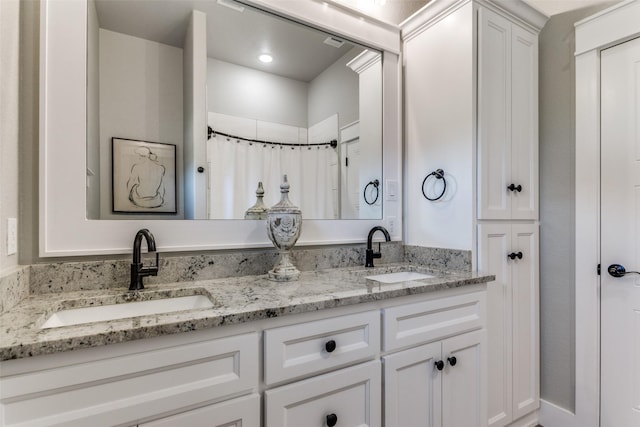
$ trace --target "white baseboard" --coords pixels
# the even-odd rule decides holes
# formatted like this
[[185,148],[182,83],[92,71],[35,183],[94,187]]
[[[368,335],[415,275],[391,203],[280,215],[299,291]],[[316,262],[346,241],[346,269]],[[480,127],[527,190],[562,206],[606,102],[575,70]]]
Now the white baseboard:
[[543,427],[580,427],[578,424],[578,420],[575,414],[550,402],[540,399],[539,422]]
[[536,427],[539,423],[539,411],[537,410],[529,414],[520,418],[507,426],[508,427]]

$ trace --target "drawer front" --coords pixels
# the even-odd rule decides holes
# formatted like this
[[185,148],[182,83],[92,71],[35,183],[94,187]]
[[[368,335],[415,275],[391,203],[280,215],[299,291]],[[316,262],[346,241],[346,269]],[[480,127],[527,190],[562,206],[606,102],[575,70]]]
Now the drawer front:
[[379,427],[381,423],[381,366],[379,361],[373,361],[281,387],[265,392],[266,427],[327,427],[329,417],[334,417],[335,425],[341,427]]
[[265,384],[270,385],[323,372],[357,362],[374,358],[380,348],[380,315],[378,311],[361,313],[278,328],[265,331]]
[[229,396],[250,392],[258,388],[258,334],[252,333],[243,335],[147,351],[74,365],[48,369],[27,374],[3,378],[0,393],[4,423],[7,427],[23,422],[27,425],[102,426],[118,425],[172,411],[202,402],[221,400]]
[[383,309],[383,346],[385,351],[391,351],[441,339],[442,338],[473,330],[483,328],[485,320],[485,292],[475,292],[471,293]]
[[252,395],[235,399],[228,401],[199,408],[146,423],[141,423],[137,425],[140,427],[174,427],[178,426],[199,427],[260,427],[260,397],[257,393]]

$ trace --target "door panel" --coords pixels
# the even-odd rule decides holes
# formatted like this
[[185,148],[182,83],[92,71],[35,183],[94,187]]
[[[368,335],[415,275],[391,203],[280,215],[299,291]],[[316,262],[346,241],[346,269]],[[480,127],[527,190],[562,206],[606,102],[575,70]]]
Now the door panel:
[[384,358],[384,378],[385,426],[402,427],[436,427],[441,426],[441,386],[442,372],[435,369],[434,362],[441,358],[441,346],[440,341],[400,352]]
[[522,185],[522,191],[510,191],[512,219],[538,219],[538,213],[538,80],[537,76],[538,64],[538,40],[537,36],[513,24],[511,45],[512,55],[512,89],[511,96],[512,104],[511,143],[511,158],[512,166],[511,181],[516,185]]
[[533,224],[513,224],[512,229],[512,251],[518,253],[522,252],[522,258],[517,257],[513,260],[508,261],[512,266],[513,318],[513,417],[516,419],[538,408],[539,402],[539,319],[538,311],[539,303],[538,278],[539,271],[538,264],[538,226]]
[[[484,427],[486,423],[486,391],[483,387],[485,380],[483,376],[485,372],[486,356],[482,346],[484,331],[476,331],[447,339],[442,342],[442,355],[446,365],[442,379],[442,427]],[[450,361],[455,356],[455,362]]]
[[478,181],[478,219],[509,219],[511,215],[511,200],[509,192],[506,187],[511,176],[511,97],[511,51],[509,47],[511,36],[511,25],[508,20],[492,12],[482,8],[479,12],[479,42],[478,65],[479,70],[478,83],[478,165],[479,172]]
[[491,380],[488,385],[488,426],[493,427],[501,427],[507,425],[512,419],[512,383],[511,379],[512,365],[511,339],[512,333],[512,303],[511,272],[507,256],[511,248],[511,224],[480,224],[478,228],[478,240],[479,244],[478,259],[478,267],[480,271],[496,275],[496,280],[487,284],[487,334],[488,376]]
[[601,427],[640,426],[640,274],[630,274],[616,279],[607,273],[607,267],[612,264],[621,264],[629,270],[640,271],[640,39],[636,39],[603,51],[601,57],[601,257],[603,271],[601,280]]

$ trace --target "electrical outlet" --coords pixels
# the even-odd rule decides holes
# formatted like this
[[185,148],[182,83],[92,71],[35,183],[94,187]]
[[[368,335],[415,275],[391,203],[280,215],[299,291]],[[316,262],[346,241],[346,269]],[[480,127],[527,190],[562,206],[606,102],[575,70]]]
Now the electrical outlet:
[[7,229],[7,255],[12,255],[17,253],[17,218],[8,218]]
[[388,216],[390,217],[387,217],[387,226],[388,232],[392,235],[394,235],[396,231],[396,217],[392,216]]

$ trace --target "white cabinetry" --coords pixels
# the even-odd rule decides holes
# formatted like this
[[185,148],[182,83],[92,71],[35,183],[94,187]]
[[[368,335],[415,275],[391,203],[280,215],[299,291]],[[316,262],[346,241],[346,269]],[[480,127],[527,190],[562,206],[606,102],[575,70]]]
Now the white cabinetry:
[[257,393],[251,395],[216,404],[210,405],[146,423],[142,423],[137,426],[141,427],[175,427],[179,426],[190,427],[260,427],[260,397]]
[[[538,65],[538,33],[548,19],[522,1],[462,0],[439,0],[432,2],[402,25],[405,73],[405,119],[407,159],[407,244],[442,248],[447,240],[459,248],[475,251],[476,268],[484,273],[500,275],[499,281],[488,285],[488,356],[490,385],[487,423],[493,427],[523,422],[522,416],[534,417],[539,404],[538,285]],[[425,176],[437,168],[444,169],[448,185],[442,200],[432,203],[422,197],[420,185]],[[495,230],[501,230],[502,237],[491,235]],[[513,251],[515,260],[506,258]]]
[[[418,426],[441,427],[480,427],[486,425],[486,374],[485,335],[485,304],[484,293],[472,293],[463,295],[384,309],[385,351],[402,350],[384,357],[385,427],[409,427]],[[406,349],[409,345],[419,346]]]
[[538,54],[538,41],[537,34],[514,23],[505,17],[484,8],[479,8],[478,96],[478,219],[519,219],[534,220],[538,218],[538,86],[537,82]]
[[537,409],[539,405],[539,305],[538,224],[512,224],[504,222],[478,225],[479,242],[478,265],[482,271],[489,271],[496,276],[496,280],[487,285],[488,314],[487,318],[488,342],[488,373],[490,380],[488,392],[488,408],[489,426],[503,426]]
[[[7,426],[112,426],[171,427],[175,426],[250,427],[381,427],[383,410],[386,404],[386,427],[425,425],[460,427],[481,426],[485,416],[486,360],[485,353],[485,286],[480,284],[465,287],[277,318],[74,351],[4,362],[0,374],[0,424]],[[442,424],[415,424],[410,420],[442,420]],[[384,359],[386,383],[383,390],[382,361]],[[433,368],[437,361],[442,361],[442,371]],[[264,339],[264,353],[259,348],[261,335]]]
[[478,427],[484,426],[484,371],[484,356],[483,331],[475,331],[441,341],[402,351],[384,358],[385,392],[385,426],[404,427],[424,426],[429,427],[455,427],[459,426]]
[[327,426],[354,427],[381,427],[381,392],[380,361],[372,361],[358,366],[347,368],[270,390],[265,391],[266,427],[323,427]]
[[259,365],[255,357],[258,351],[258,334],[250,333],[235,336],[176,345],[172,343],[151,347],[134,342],[121,346],[113,346],[25,360],[23,371],[7,372],[4,366],[0,398],[3,402],[3,425],[55,426],[62,425],[70,427],[129,425],[182,411],[186,408],[218,402],[257,390]]

